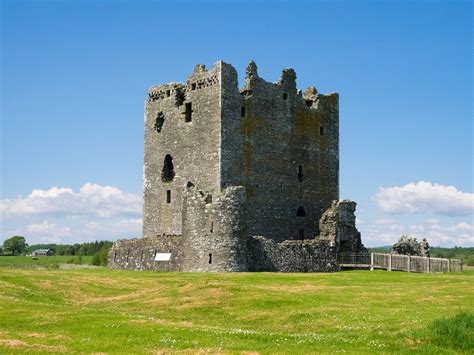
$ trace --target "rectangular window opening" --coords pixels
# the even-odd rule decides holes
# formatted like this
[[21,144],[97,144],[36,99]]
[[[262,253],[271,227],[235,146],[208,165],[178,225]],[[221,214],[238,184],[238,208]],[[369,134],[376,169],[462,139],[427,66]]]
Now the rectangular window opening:
[[246,108],[243,106],[242,105],[241,111],[241,115],[242,117],[246,117]]
[[298,236],[299,240],[304,240],[304,229],[299,229],[298,232]]
[[209,264],[212,264],[212,253],[209,253],[209,262],[208,260]]
[[171,203],[171,190],[167,190],[167,194],[166,199],[167,203]]
[[283,100],[287,100],[288,96],[288,94],[287,93],[283,93]]
[[192,103],[186,103],[185,106],[185,122],[191,122],[192,120],[192,111],[193,113],[192,107]]
[[166,91],[166,96],[169,97],[171,96],[171,91],[169,90]]
[[192,83],[191,85],[191,89],[194,90],[196,89],[196,83]]
[[320,136],[323,136],[324,134],[324,127],[322,126],[320,126]]

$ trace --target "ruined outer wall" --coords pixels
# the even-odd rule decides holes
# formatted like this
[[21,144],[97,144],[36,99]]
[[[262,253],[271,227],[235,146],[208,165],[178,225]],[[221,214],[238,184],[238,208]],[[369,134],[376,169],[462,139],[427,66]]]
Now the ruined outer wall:
[[[177,271],[182,270],[183,253],[182,244],[182,237],[178,235],[162,235],[158,236],[137,239],[123,240],[119,240],[115,242],[109,252],[108,259],[108,267],[116,269],[147,270],[164,271]],[[156,253],[169,253],[173,253],[169,262],[158,262],[154,261]]]
[[[213,194],[220,192],[220,168],[219,164],[220,138],[220,100],[221,62],[217,62],[209,72],[202,66],[198,65],[185,84],[171,83],[151,88],[145,106],[144,184],[143,237],[165,234],[181,234],[182,222],[182,192],[188,181]],[[171,154],[175,176],[171,182],[162,182],[161,175],[166,154]],[[190,122],[185,122],[186,103],[192,103],[192,118]],[[159,133],[155,127],[159,114],[164,120]],[[167,190],[171,190],[171,202],[167,204]]]
[[[185,188],[183,195],[183,236],[162,235],[153,237],[145,237],[140,239],[122,240],[115,242],[109,253],[108,265],[112,268],[144,270],[179,271],[247,271],[247,234],[245,228],[245,190],[241,187],[230,187],[225,189],[211,201],[208,194],[199,190],[193,186]],[[153,261],[157,253],[171,253],[171,261]]]
[[249,271],[267,271],[290,272],[331,272],[339,270],[337,259],[336,249],[328,243],[324,241],[313,240],[297,241],[285,241],[278,244],[272,240],[262,237],[252,237],[249,241]]
[[[338,94],[325,96],[311,90],[303,97],[298,95],[295,82],[296,76],[293,70],[284,70],[279,83],[269,83],[258,77],[255,63],[251,64],[247,70],[246,85],[239,96],[236,92],[236,74],[230,71],[224,78],[222,85],[222,133],[221,180],[223,186],[236,185],[244,186],[247,192],[248,205],[247,218],[249,235],[263,235],[277,241],[299,238],[302,229],[306,238],[313,238],[319,233],[318,222],[324,210],[330,206],[332,200],[338,199],[338,173],[339,169],[338,154]],[[305,210],[305,217],[296,217],[297,211],[301,205]],[[301,181],[298,178],[299,166],[303,167]]]

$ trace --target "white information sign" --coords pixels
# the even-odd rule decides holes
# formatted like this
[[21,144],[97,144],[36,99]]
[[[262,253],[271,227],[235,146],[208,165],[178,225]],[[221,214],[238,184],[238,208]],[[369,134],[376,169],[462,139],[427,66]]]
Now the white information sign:
[[171,256],[171,253],[157,253],[155,257],[155,261],[169,261]]

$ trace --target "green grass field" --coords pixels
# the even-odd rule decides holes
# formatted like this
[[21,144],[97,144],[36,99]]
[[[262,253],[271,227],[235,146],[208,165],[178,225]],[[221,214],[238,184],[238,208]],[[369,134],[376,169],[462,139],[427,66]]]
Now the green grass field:
[[[77,263],[78,257],[76,256],[72,256],[39,256],[34,258],[26,256],[0,256],[0,268],[8,267],[15,268],[57,268],[61,265],[66,265],[73,260]],[[87,265],[92,263],[92,256],[81,256],[81,263]]]
[[389,352],[414,353],[474,353],[474,270],[455,274],[416,274],[382,271],[351,271],[328,274],[222,273],[159,273],[110,270],[103,268],[73,269],[41,269],[0,267],[0,353],[84,352],[89,353],[167,353],[172,352],[197,353],[372,353]]

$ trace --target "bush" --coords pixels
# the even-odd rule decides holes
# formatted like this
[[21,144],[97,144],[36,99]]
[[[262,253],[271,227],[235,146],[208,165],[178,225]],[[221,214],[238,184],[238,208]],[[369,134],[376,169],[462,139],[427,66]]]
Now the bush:
[[471,256],[467,258],[466,261],[466,265],[469,266],[474,266],[474,256]]
[[68,264],[78,264],[78,265],[82,264],[82,255],[77,255],[74,257],[72,257],[69,259],[67,261]]
[[111,247],[110,245],[104,245],[101,249],[100,251],[96,252],[93,256],[92,260],[92,264],[98,266],[107,266],[108,260],[108,254]]
[[437,345],[450,348],[457,350],[470,350],[474,349],[474,313],[461,312],[451,318],[439,319],[430,324],[427,330],[429,340]]

